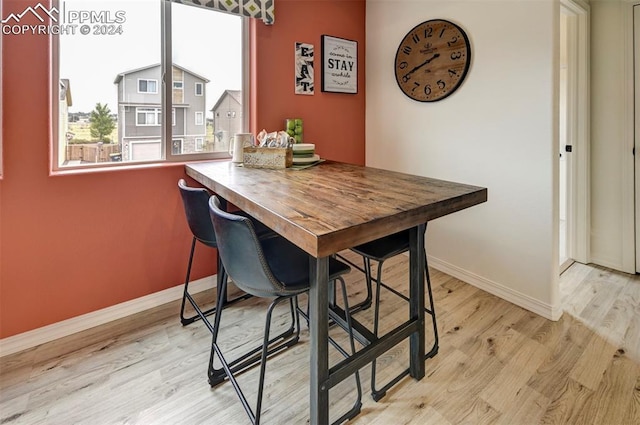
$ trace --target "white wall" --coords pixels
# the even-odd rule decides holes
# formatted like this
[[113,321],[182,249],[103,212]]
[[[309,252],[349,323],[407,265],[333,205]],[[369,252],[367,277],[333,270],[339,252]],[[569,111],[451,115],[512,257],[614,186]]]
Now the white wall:
[[[527,0],[514,1],[452,0],[368,0],[367,5],[366,75],[367,117],[367,165],[488,187],[488,203],[428,223],[427,246],[432,265],[546,317],[556,319],[562,314],[557,292],[558,220],[557,183],[558,119],[559,4],[553,1]],[[399,43],[408,30],[420,22],[434,18],[450,19],[465,29],[472,44],[472,64],[466,80],[454,95],[435,103],[421,103],[410,100],[398,89],[394,76],[394,57]]]
[[635,273],[634,242],[634,227],[633,158],[632,154],[633,138],[632,32],[631,31],[632,4],[637,2],[610,0],[591,0],[591,82],[592,102],[591,152],[592,210],[591,259],[594,263],[631,273]]

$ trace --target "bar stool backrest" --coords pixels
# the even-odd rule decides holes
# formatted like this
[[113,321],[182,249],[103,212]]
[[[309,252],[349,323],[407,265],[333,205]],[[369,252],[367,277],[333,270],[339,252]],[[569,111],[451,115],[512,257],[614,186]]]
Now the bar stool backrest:
[[284,285],[274,277],[267,261],[251,220],[246,217],[228,213],[222,210],[218,199],[214,194],[209,201],[210,216],[217,238],[218,249],[226,271],[236,285],[244,291],[252,295],[262,297],[274,297],[291,295]]
[[201,242],[210,247],[217,248],[216,236],[212,225],[208,207],[208,202],[210,195],[206,189],[202,188],[198,188],[188,187],[184,179],[180,179],[178,184],[188,224],[193,235],[197,239]]

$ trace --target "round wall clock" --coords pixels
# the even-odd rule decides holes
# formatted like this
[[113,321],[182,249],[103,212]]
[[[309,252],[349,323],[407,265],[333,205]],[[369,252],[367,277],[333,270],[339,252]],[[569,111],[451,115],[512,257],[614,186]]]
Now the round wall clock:
[[471,50],[469,40],[464,30],[454,23],[440,19],[424,21],[408,32],[399,45],[395,58],[395,72],[396,80],[403,93],[412,99],[423,102],[434,102],[445,98],[453,93],[462,84],[470,66],[471,56]]

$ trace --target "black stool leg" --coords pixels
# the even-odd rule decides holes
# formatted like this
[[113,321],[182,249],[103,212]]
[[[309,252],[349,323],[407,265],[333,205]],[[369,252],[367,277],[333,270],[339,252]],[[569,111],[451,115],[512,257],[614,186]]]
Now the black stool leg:
[[[216,312],[218,308],[223,308],[234,303],[252,297],[248,294],[241,295],[228,301],[226,285],[228,276],[219,255],[216,255],[218,268],[216,288],[217,298],[223,300],[219,307],[217,305],[205,311],[202,311],[188,290],[190,279],[190,275],[197,239],[193,237],[188,264],[180,313],[180,319],[183,326],[188,325],[198,320],[202,320],[210,331],[213,332],[213,327],[206,317]],[[187,299],[197,314],[190,317],[185,317],[185,308]]]
[[[239,385],[234,376],[228,363],[225,359],[217,342],[218,333],[220,325],[222,313],[222,305],[223,301],[220,297],[216,303],[219,310],[218,314],[215,315],[212,337],[212,346],[209,364],[209,370],[213,369],[213,363],[216,355],[217,355],[224,371],[239,397],[241,402],[251,421],[251,422],[255,424],[255,417]],[[225,291],[226,289],[226,280],[223,284]]]
[[[188,291],[188,288],[190,280],[190,275],[197,239],[193,236],[187,270],[184,287],[183,296],[181,304],[180,316],[181,324],[185,326],[190,324],[197,320],[202,319],[211,332],[213,330],[213,326],[204,318],[216,311],[216,306],[203,312],[199,307],[196,302]],[[222,286],[221,281],[226,279],[226,275],[223,268],[221,274],[220,261],[219,263],[217,282],[217,292],[219,297],[220,295]],[[185,308],[187,299],[196,312],[196,314],[190,317],[185,317]],[[226,301],[226,295],[225,296],[223,301]],[[226,294],[226,290],[223,292]]]
[[351,307],[351,313],[356,313],[356,312],[368,309],[371,306],[373,298],[372,290],[371,267],[370,259],[363,256],[364,268],[362,269],[350,261],[345,258],[341,256],[339,257],[347,262],[365,273],[365,280],[367,287],[367,294],[364,300],[356,304]]
[[430,278],[430,274],[428,269],[428,265],[426,253],[425,254],[425,264],[426,282],[429,298],[430,308],[429,310],[425,309],[426,312],[431,315],[432,319],[432,324],[434,335],[434,343],[431,349],[425,355],[425,360],[433,357],[437,354],[439,346],[439,339],[437,326],[436,315],[431,283]]
[[[379,324],[380,294],[381,290],[381,284],[382,270],[384,261],[379,261],[377,270],[376,291],[376,295],[374,305],[374,327],[373,332],[375,337],[378,338]],[[374,400],[378,401],[377,396],[380,392],[375,388],[376,380],[376,359],[372,360],[371,379],[371,389]],[[370,259],[367,258],[367,263],[366,267],[367,273],[368,285],[371,286],[371,264]],[[380,398],[385,394],[383,393]]]
[[[342,293],[344,305],[345,317],[347,325],[349,338],[351,355],[356,353],[351,316],[348,300],[348,296],[346,288],[346,284],[342,276],[335,279],[341,282]],[[362,390],[359,371],[355,371],[355,377],[358,396],[352,408],[334,422],[332,425],[335,425],[352,419],[360,413],[362,405]],[[342,353],[347,357],[346,353]]]
[[[270,303],[267,312],[262,345],[258,349],[260,355],[258,359],[260,364],[258,391],[255,412],[251,409],[250,405],[235,378],[234,373],[237,371],[233,364],[226,361],[217,343],[217,339],[222,313],[222,309],[216,314],[214,322],[214,328],[212,340],[212,347],[209,364],[209,370],[213,370],[213,363],[216,355],[220,361],[222,373],[232,384],[252,424],[259,425],[260,421],[267,359],[267,357],[276,351],[268,348],[275,339],[269,339],[273,310],[282,300],[289,300],[291,312],[295,311],[294,326],[299,334],[299,319],[297,313],[298,310],[296,297],[279,297]],[[217,304],[220,309],[223,302],[221,298]],[[278,352],[284,346],[279,346]],[[223,284],[226,290],[226,282]]]
[[[439,346],[439,341],[433,295],[431,285],[426,253],[425,254],[425,274],[427,291],[429,296],[429,309],[425,308],[425,312],[431,316],[434,335],[434,343],[431,349],[424,356],[425,361],[429,358],[433,357],[437,354]],[[373,401],[378,401],[384,397],[387,391],[401,379],[409,374],[409,368],[398,375],[386,384],[380,389],[376,389],[376,359],[372,363],[371,388]],[[380,291],[381,287],[383,286],[402,298],[408,301],[407,297],[381,282],[381,273],[384,260],[379,262],[377,274],[376,291],[376,296],[374,308],[374,335],[378,337],[378,331]],[[368,276],[371,276],[370,263],[368,265]]]
[[[300,325],[297,313],[298,309],[294,304],[294,300],[289,296],[290,306],[290,310],[292,321],[290,326],[280,334],[270,339],[267,345],[269,346],[268,355],[271,355],[290,347],[294,345],[299,341]],[[231,371],[236,374],[241,373],[253,367],[258,364],[261,358],[260,354],[264,346],[261,345],[227,363]],[[225,380],[228,376],[228,372],[224,367],[220,368],[215,368],[213,364],[213,352],[209,362],[208,375],[208,380],[211,387],[217,386]]]
[[185,326],[191,323],[200,318],[199,314],[189,317],[185,317],[185,311],[186,303],[187,299],[195,309],[195,301],[191,297],[188,291],[188,287],[190,280],[190,273],[191,269],[197,240],[193,236],[190,252],[184,286],[183,296],[181,304],[180,317],[181,322],[183,326]]
[[[272,314],[275,307],[281,301],[287,298],[276,298],[270,305],[267,312],[264,335],[263,339],[263,343],[260,361],[260,365],[259,385],[256,405],[256,409],[254,425],[259,425],[262,405],[264,384],[268,351],[270,330]],[[291,308],[296,310],[296,318],[294,318],[298,332],[299,332],[299,318],[297,312],[297,297],[289,298],[291,304]]]

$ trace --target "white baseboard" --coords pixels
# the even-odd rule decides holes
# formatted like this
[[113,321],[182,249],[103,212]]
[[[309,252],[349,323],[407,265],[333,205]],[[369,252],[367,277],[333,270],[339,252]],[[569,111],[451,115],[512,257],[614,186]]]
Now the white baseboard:
[[429,266],[496,296],[550,320],[557,321],[562,316],[563,310],[561,305],[552,305],[545,303],[495,282],[470,272],[464,269],[434,257],[428,255],[428,260]]
[[[182,298],[184,286],[182,284],[171,288],[109,307],[29,331],[0,340],[0,357],[11,354],[82,331],[156,307]],[[216,276],[212,275],[189,283],[189,293],[196,293],[215,287]]]
[[[183,284],[139,298],[99,310],[6,338],[0,340],[0,357],[11,354],[85,330],[180,299],[183,292]],[[439,259],[428,255],[429,266],[434,268],[494,295],[537,314],[550,320],[558,320],[563,313],[561,305],[553,306],[539,301],[526,295]],[[190,283],[190,292],[195,293],[215,287],[216,276],[212,275]]]

